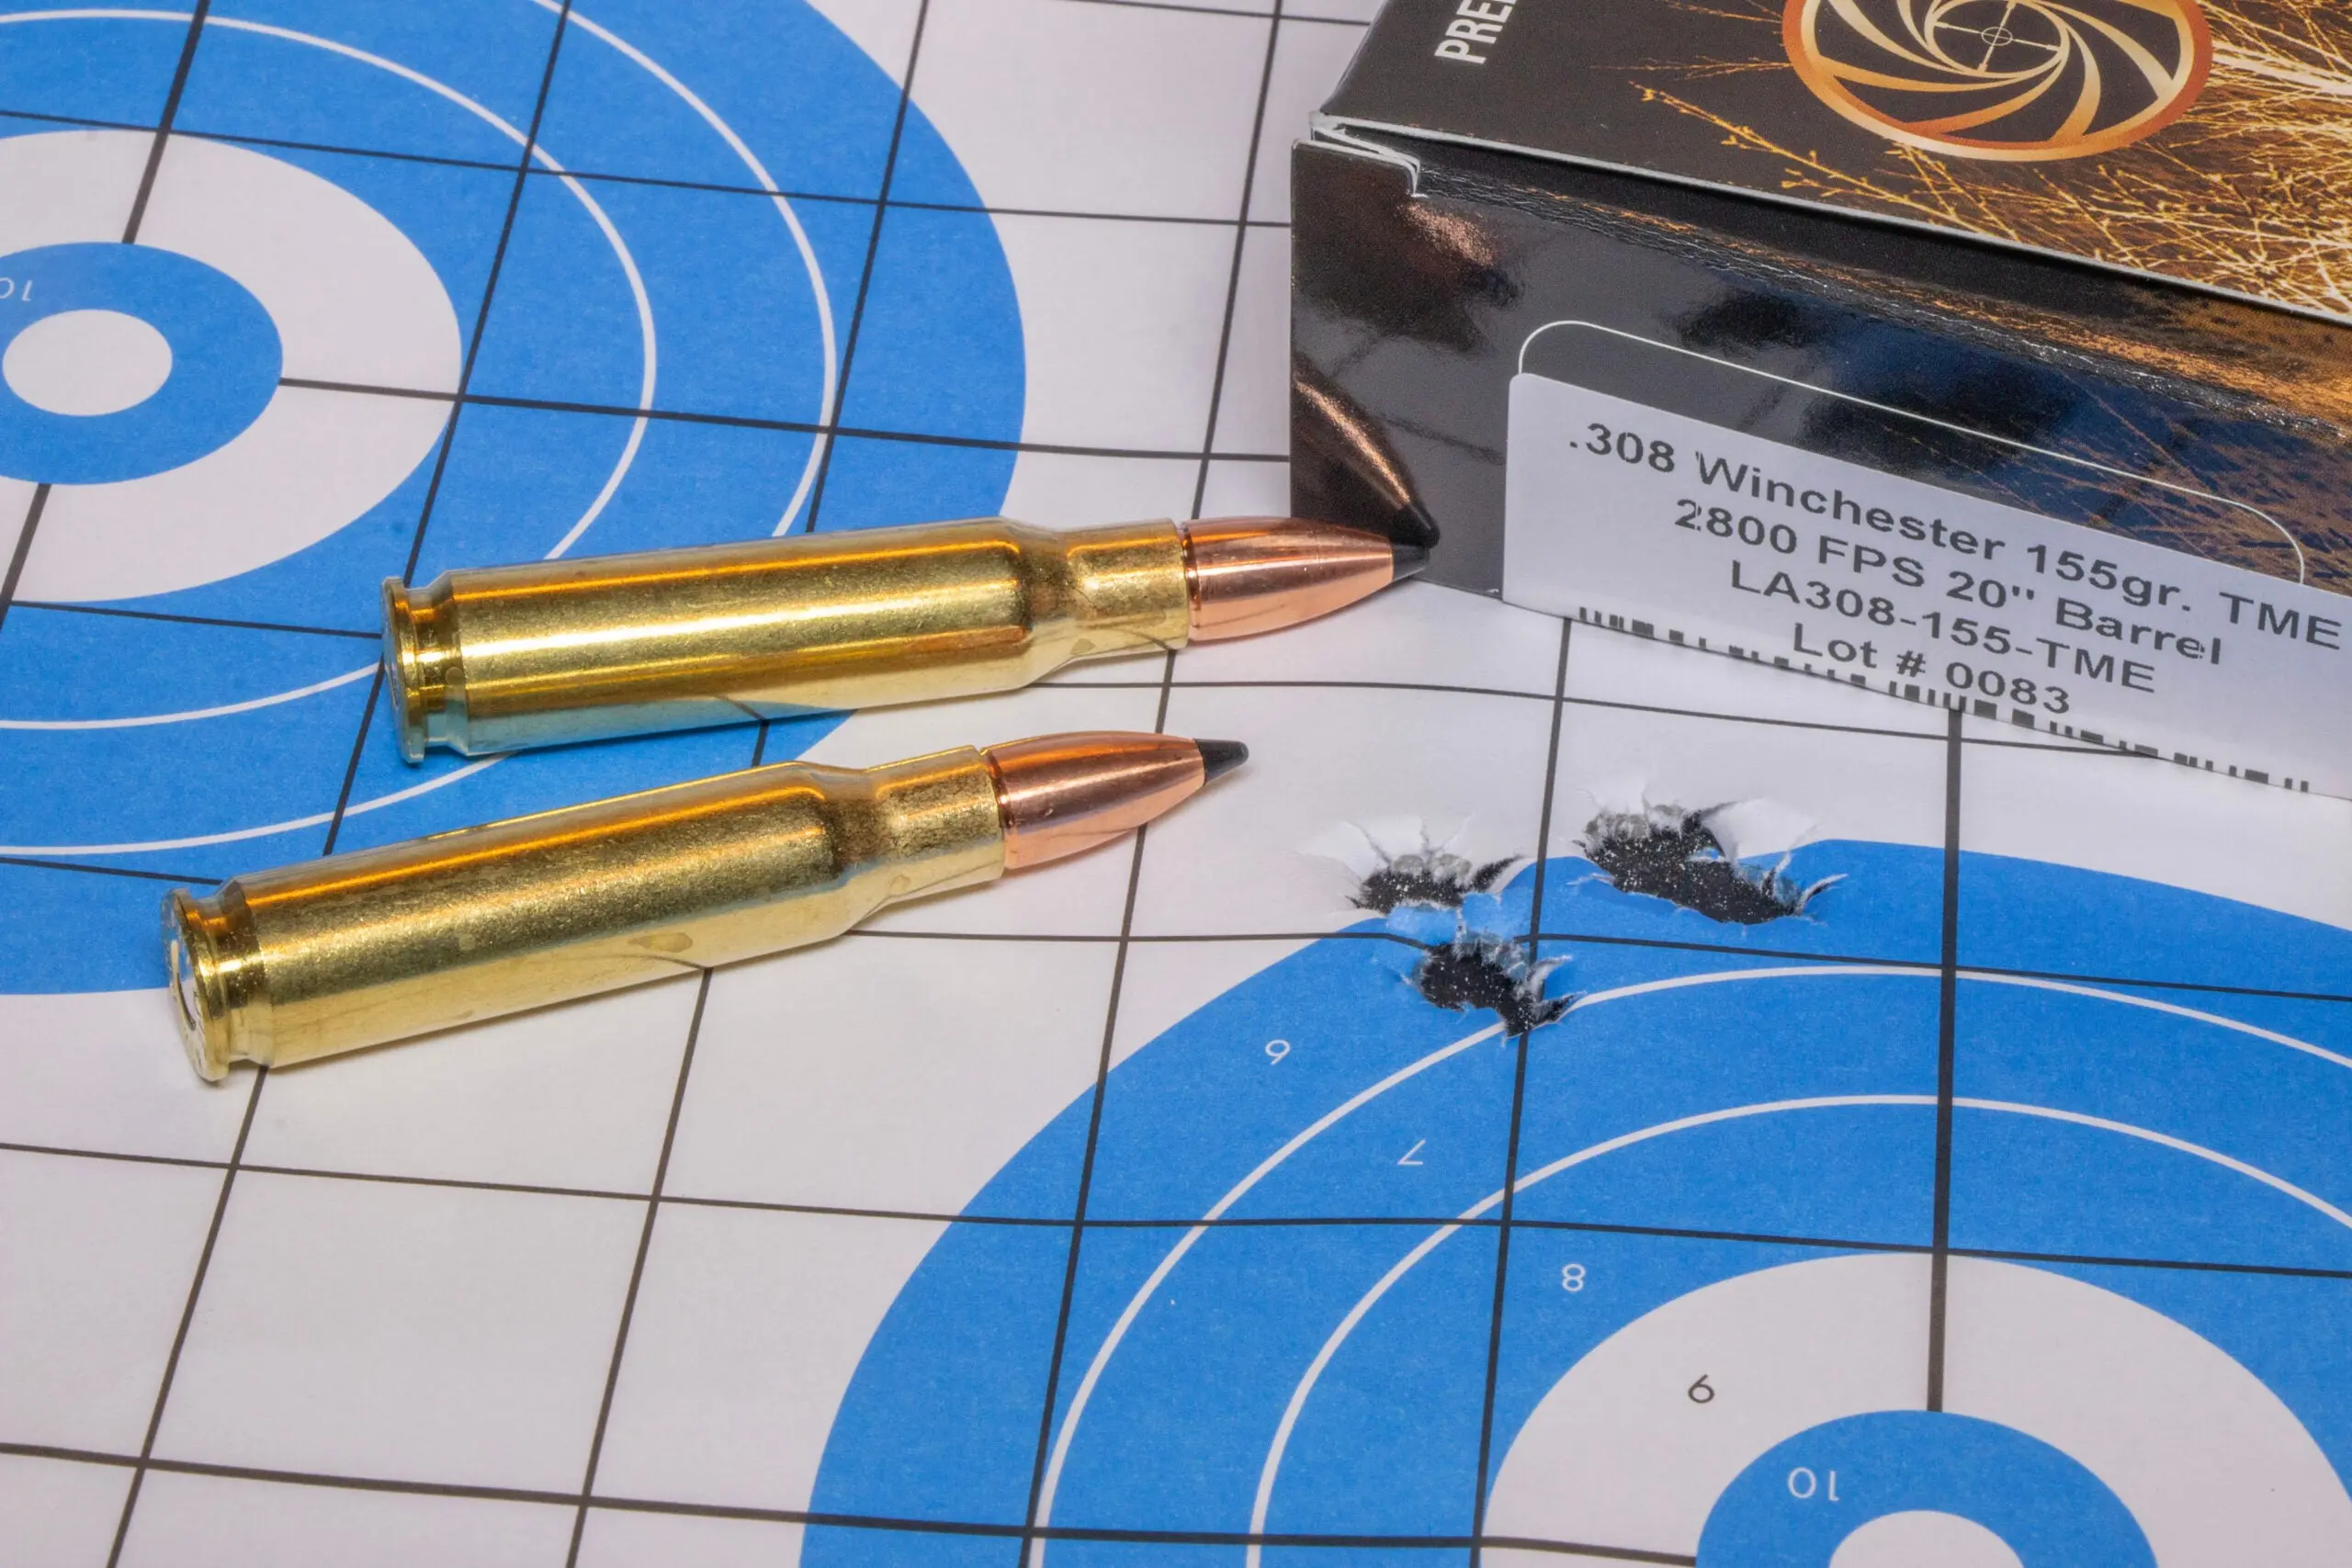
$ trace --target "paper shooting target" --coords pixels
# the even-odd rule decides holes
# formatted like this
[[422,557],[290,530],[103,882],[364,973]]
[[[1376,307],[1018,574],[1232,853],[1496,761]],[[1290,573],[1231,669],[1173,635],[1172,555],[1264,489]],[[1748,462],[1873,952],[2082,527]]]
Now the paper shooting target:
[[[747,764],[748,729],[410,770],[379,722],[354,752],[374,678],[379,581],[449,567],[753,537],[808,525],[823,474],[822,528],[989,513],[1001,503],[1021,425],[1023,378],[1018,306],[995,230],[945,145],[876,60],[802,0],[682,8],[634,0],[569,10],[545,1],[305,6],[264,3],[209,12],[151,180],[150,152],[191,17],[171,8],[0,11],[0,73],[59,115],[0,122],[0,508],[25,546],[0,637],[1,989],[113,989],[161,983],[152,932],[160,877],[216,878],[320,852],[332,822],[345,849]],[[892,159],[929,200],[875,218]],[[765,756],[790,756],[823,731],[825,719],[774,729]]]
[[[1545,1543],[1517,1562],[1566,1551],[1722,1568],[1864,1568],[2319,1564],[2352,1536],[2352,1425],[2333,1396],[2352,1359],[2352,1156],[2335,1130],[2352,1105],[2352,1056],[2329,1010],[1963,970],[1956,980],[1949,1243],[1939,1288],[1934,1250],[1940,969],[1931,959],[1943,862],[1939,851],[1845,841],[1807,846],[1798,875],[1847,877],[1801,919],[1756,929],[1753,953],[1723,953],[1724,927],[1607,886],[1577,858],[1549,864],[1544,926],[1599,939],[1546,945],[1566,1017],[1528,1035],[1505,1289],[1496,1287],[1516,1051],[1490,1014],[1443,1011],[1404,983],[1396,943],[1347,936],[1317,942],[1217,998],[1114,1067],[1106,1081],[1067,1312],[1068,1232],[1039,1222],[1071,1211],[1094,1097],[1083,1096],[1003,1169],[932,1249],[872,1339],[835,1422],[811,1506],[820,1513],[1037,1524],[1049,1564],[1133,1561],[1116,1532],[1197,1532],[1203,1562],[1465,1562],[1470,1537]],[[2248,976],[2279,955],[2337,974],[2352,958],[2346,932],[2208,896],[1996,856],[1964,857],[1971,908],[2130,910],[2101,940],[2121,973],[2177,972],[2186,947]],[[805,1562],[864,1565],[904,1549],[879,1531],[810,1528]],[[1527,930],[1532,871],[1484,917],[1498,931]],[[1779,943],[1889,961],[1800,961],[1774,954]],[[1349,1537],[1422,1538],[1428,1546],[1335,1549]],[[1478,1516],[1482,1413],[1492,1401],[1483,1518]],[[963,1561],[948,1537],[928,1561]]]

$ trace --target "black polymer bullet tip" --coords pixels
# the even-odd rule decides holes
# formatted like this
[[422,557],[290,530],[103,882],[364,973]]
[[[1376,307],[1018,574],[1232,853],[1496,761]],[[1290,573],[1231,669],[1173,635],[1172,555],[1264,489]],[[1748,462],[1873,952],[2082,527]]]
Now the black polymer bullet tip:
[[1441,530],[1423,504],[1419,500],[1411,500],[1397,509],[1383,531],[1391,538],[1410,542],[1426,549],[1434,547],[1441,537]]
[[1197,739],[1193,742],[1201,754],[1204,773],[1204,782],[1214,782],[1241,765],[1249,756],[1248,747],[1239,741],[1214,739]]
[[1432,553],[1426,544],[1399,540],[1392,542],[1393,571],[1392,581],[1401,581],[1418,574],[1429,564]]

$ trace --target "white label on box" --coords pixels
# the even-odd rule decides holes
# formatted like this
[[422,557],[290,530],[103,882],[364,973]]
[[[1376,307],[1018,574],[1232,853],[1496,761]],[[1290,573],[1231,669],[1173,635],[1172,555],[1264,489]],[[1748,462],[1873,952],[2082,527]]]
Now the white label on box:
[[1504,598],[1559,615],[1762,661],[2096,744],[2143,751],[2269,783],[2352,797],[2352,600],[1894,475],[1524,372],[1510,385]]

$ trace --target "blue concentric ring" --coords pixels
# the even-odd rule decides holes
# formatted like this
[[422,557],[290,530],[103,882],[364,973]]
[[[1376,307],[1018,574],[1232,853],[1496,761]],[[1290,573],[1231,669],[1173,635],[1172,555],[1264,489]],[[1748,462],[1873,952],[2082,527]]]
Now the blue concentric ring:
[[[171,385],[138,407],[88,421],[10,408],[0,472],[49,486],[0,653],[0,902],[23,915],[19,939],[0,946],[0,992],[110,989],[161,984],[148,880],[42,869],[53,862],[199,880],[359,846],[744,765],[752,733],[718,732],[410,769],[366,712],[379,581],[401,571],[753,537],[808,525],[820,471],[827,529],[999,511],[1020,435],[1024,378],[1019,309],[1004,252],[950,149],[891,75],[811,4],[418,0],[391,13],[356,0],[252,0],[204,22],[137,246],[87,245],[102,267],[171,266],[168,236],[322,181],[357,200],[404,251],[401,267],[427,266],[470,352],[468,405],[451,412],[456,369],[402,381],[366,299],[368,256],[350,251],[331,273],[207,279],[303,314],[274,324],[285,354],[266,413],[250,412],[264,370],[251,301],[204,310],[212,339],[185,328],[198,308],[119,288],[102,303],[164,330],[175,355]],[[296,543],[268,563],[139,598],[42,587],[106,580],[90,541],[160,514],[238,529],[334,487],[299,483],[339,453],[424,452],[380,500],[274,533]],[[184,8],[61,12],[0,5],[8,106],[68,116],[166,89],[191,18]],[[149,140],[130,131],[30,130],[11,140],[17,177],[45,158],[110,169],[121,209],[85,220],[75,240],[122,231]],[[893,149],[942,208],[876,212]],[[870,276],[853,393],[834,310]],[[824,718],[774,728],[762,755],[789,757],[831,726]],[[923,440],[831,439],[836,419]],[[553,76],[544,69],[560,15],[569,19]],[[82,570],[51,571],[56,552],[79,549]],[[534,177],[513,176],[528,139]],[[151,506],[140,487],[179,487]],[[35,303],[66,308],[40,280]]]
[[[2179,1258],[2186,1269],[2001,1263],[1996,1292],[2050,1276],[2232,1372],[2293,1453],[2308,1516],[2351,1515],[2352,1422],[2336,1417],[2352,1299],[2258,1272],[2352,1269],[2352,1153],[2317,1130],[2352,1111],[2352,1026],[2335,1010],[2002,974],[1960,976],[1948,1218],[1936,1219],[1939,969],[1894,951],[1883,961],[1792,962],[1770,945],[1863,953],[1940,905],[1944,860],[1937,851],[1838,841],[1806,848],[1804,874],[1847,877],[1792,933],[1743,935],[1610,887],[1580,859],[1546,866],[1546,922],[1596,939],[1546,949],[1577,1007],[1530,1038],[1523,1077],[1494,1017],[1441,1011],[1402,984],[1393,942],[1316,942],[1207,1004],[1121,1064],[1005,1166],[917,1269],[873,1337],[836,1418],[810,1506],[821,1512],[1049,1526],[1039,1551],[1064,1568],[1119,1556],[1088,1533],[1188,1532],[1236,1538],[1236,1563],[1315,1559],[1321,1540],[1459,1540],[1478,1529],[1477,1501],[1569,1375],[1677,1303],[1838,1259],[1917,1269],[1917,1299],[1883,1326],[1899,1367],[1852,1427],[1798,1421],[1811,1447],[1759,1442],[1741,1465],[1840,1467],[1841,1496],[1976,1519],[2034,1562],[2143,1563],[2155,1529],[2113,1501],[2124,1494],[2047,1432],[1939,1415],[1925,1421],[1928,1258],[1937,1237],[1996,1257]],[[2352,965],[2352,933],[2161,885],[1993,857],[1962,857],[1971,897],[1996,906],[2030,886],[2070,908],[2138,907],[2150,915],[2108,953],[2129,972],[2165,974],[2185,952]],[[1823,1563],[1867,1510],[1790,1536],[1752,1475],[1649,1537],[1566,1536],[1616,1552],[1699,1553],[1702,1564]],[[1671,1339],[1645,1408],[1754,1426],[1758,1367],[1675,1361]],[[904,1550],[865,1530],[811,1529],[805,1562],[864,1565]],[[1974,1388],[2031,1386],[2031,1368],[1991,1369],[1964,1344],[1951,1353]],[[2160,1363],[2116,1395],[2127,1424],[2181,1371]],[[1029,1227],[1070,1211],[1083,1179],[1088,1224],[1075,1251]],[[1524,931],[1532,870],[1478,918]],[[1514,1125],[1516,1207],[1506,1270],[1496,1230]],[[2014,1507],[1990,1495],[1998,1475],[2047,1483]],[[2132,1424],[2099,1461],[2162,1437]],[[1397,1561],[1461,1562],[1462,1551],[1401,1548]],[[1539,1444],[1521,1477],[1555,1474]],[[1627,943],[1674,928],[1679,947]]]
[[1996,1423],[1934,1411],[1887,1411],[1841,1418],[1799,1433],[1758,1455],[1720,1496],[1707,1522],[1698,1555],[1702,1568],[1829,1568],[1838,1546],[1866,1524],[1900,1512],[1939,1513],[1964,1519],[1985,1529],[2016,1554],[2023,1568],[2155,1568],[2145,1535],[2113,1491],[2081,1463],[2048,1443]]
[[107,310],[133,317],[157,330],[171,349],[170,373],[160,389],[136,404],[115,412],[86,416],[54,412],[29,403],[0,378],[0,475],[39,483],[93,484],[137,479],[179,468],[225,445],[256,420],[275,393],[283,363],[279,333],[261,302],[236,279],[194,258],[150,246],[83,243],[40,247],[0,257],[0,274],[17,286],[0,304],[0,354],[37,322],[68,311]]

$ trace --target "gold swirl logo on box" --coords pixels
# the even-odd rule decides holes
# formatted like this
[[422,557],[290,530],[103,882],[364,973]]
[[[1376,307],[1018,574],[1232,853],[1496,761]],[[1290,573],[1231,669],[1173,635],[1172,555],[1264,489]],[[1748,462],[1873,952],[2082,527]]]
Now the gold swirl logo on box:
[[1788,0],[1782,25],[1786,51],[1801,79],[1829,107],[1857,125],[1909,146],[1939,154],[2010,161],[2064,159],[2107,152],[2148,136],[2185,112],[2202,88],[2211,63],[2211,35],[2196,0]]

